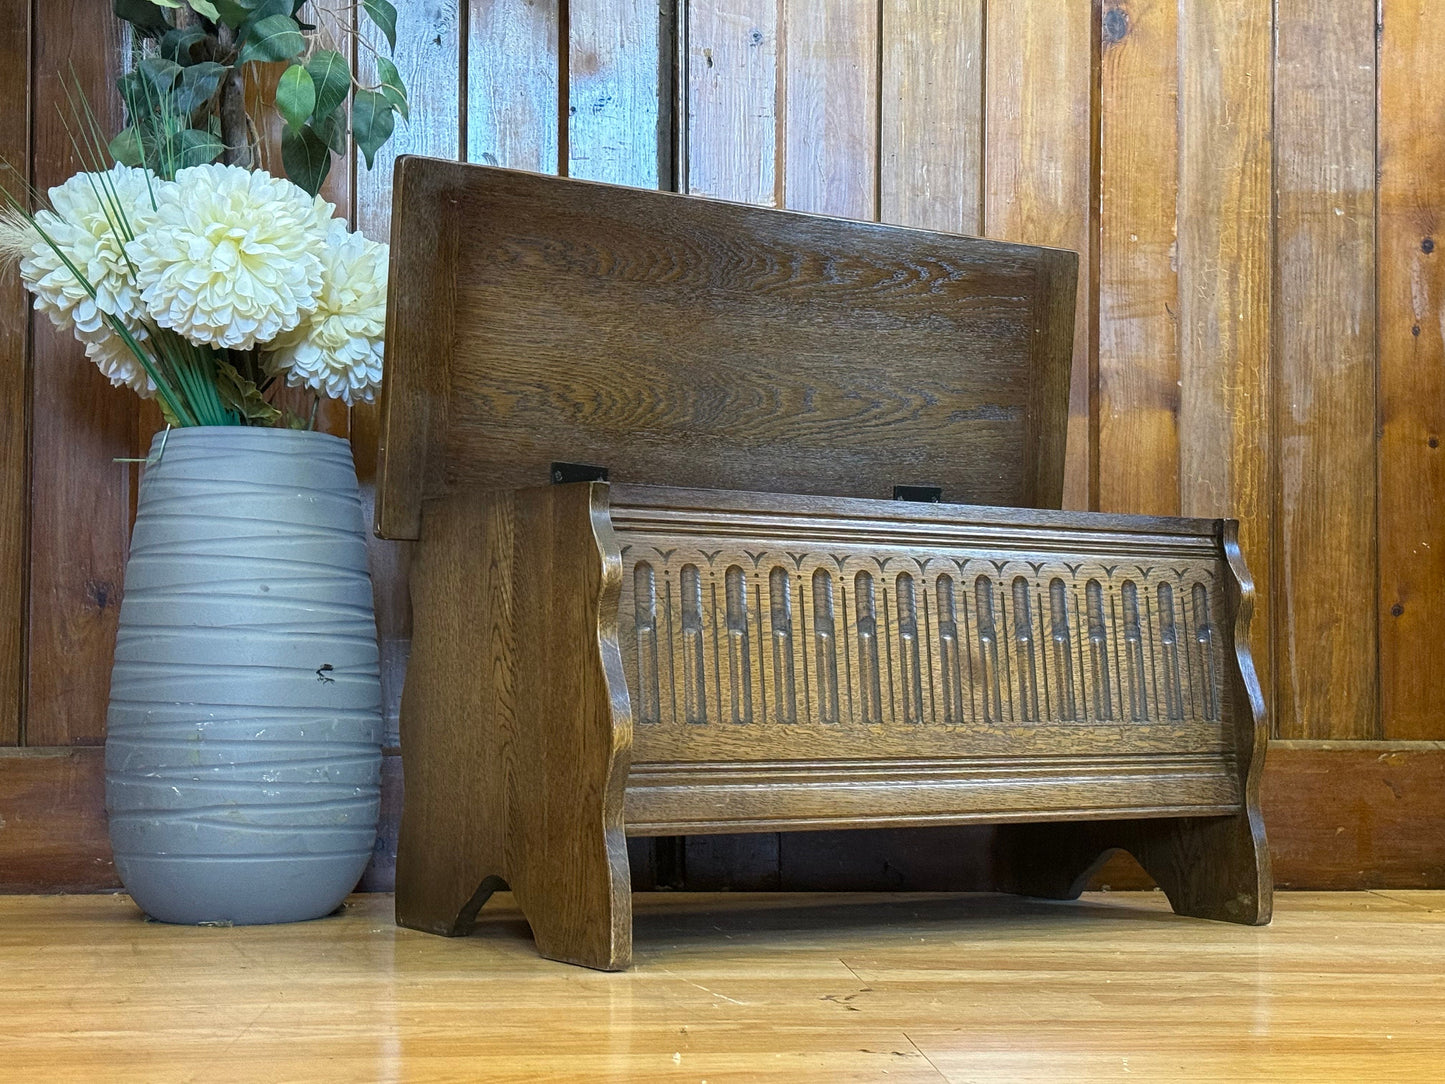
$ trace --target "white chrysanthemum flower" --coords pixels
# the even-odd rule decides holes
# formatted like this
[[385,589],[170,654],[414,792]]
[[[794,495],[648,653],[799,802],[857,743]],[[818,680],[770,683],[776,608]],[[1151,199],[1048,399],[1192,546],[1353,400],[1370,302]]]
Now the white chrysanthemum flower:
[[[128,318],[139,313],[139,294],[132,267],[125,254],[127,231],[144,232],[154,217],[151,192],[159,196],[166,183],[148,178],[144,170],[118,165],[105,174],[79,173],[48,192],[51,208],[35,214],[35,225],[61,250],[58,254],[48,241],[38,236],[20,263],[22,278],[35,297],[35,309],[46,313],[58,328],[75,331],[78,336],[97,334],[105,330],[105,314]],[[95,291],[94,298],[65,262],[70,261]]]
[[[85,343],[85,353],[115,387],[128,387],[143,399],[154,398],[157,388],[142,364],[121,336],[107,323],[99,331],[92,333],[76,333]],[[149,336],[144,328],[127,320],[126,327],[143,348]]]
[[323,281],[318,308],[305,322],[273,343],[267,362],[272,372],[283,375],[292,387],[306,387],[349,404],[373,401],[381,381],[389,246],[368,240],[359,232],[351,233],[339,219],[333,222],[322,254]]
[[155,221],[126,248],[137,268],[142,302],[153,320],[193,341],[224,348],[251,349],[297,327],[316,307],[322,284],[321,251],[332,206],[309,195],[290,181],[235,166],[212,164],[179,170],[174,186],[158,196]]

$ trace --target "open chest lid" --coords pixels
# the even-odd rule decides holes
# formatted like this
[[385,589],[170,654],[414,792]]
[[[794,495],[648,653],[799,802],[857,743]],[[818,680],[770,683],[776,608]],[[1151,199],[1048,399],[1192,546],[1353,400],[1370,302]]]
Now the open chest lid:
[[377,509],[378,532],[388,537],[417,537],[422,502],[457,488],[544,485],[554,462],[596,464],[616,482],[861,497],[889,497],[895,485],[935,486],[949,502],[1057,508],[1061,497],[1077,261],[1070,252],[410,156],[398,160],[395,182]]

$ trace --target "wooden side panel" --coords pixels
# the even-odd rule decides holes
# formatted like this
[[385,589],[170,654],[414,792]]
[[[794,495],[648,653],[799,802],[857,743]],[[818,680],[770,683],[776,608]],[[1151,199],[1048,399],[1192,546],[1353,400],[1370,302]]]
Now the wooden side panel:
[[1440,633],[1445,610],[1445,409],[1445,194],[1445,145],[1439,137],[1440,118],[1445,115],[1445,75],[1437,58],[1445,33],[1445,6],[1413,0],[1384,0],[1379,60],[1379,232],[1378,244],[1379,342],[1379,593],[1381,712],[1385,737],[1402,739],[1445,738],[1445,640]]
[[[133,465],[114,461],[132,455],[137,433],[137,410],[132,396],[114,388],[85,357],[81,345],[37,313],[32,321],[33,361],[30,571],[29,692],[24,740],[29,745],[93,744],[102,741],[109,676],[129,531]],[[113,85],[120,63],[119,23],[78,0],[35,5],[33,111],[33,183],[42,191],[63,181],[80,168],[68,131],[67,87],[92,101],[103,129],[118,130],[120,118]]]
[[[395,60],[409,91],[411,123],[398,123],[392,140],[377,153],[371,170],[357,157],[355,226],[374,240],[388,240],[390,233],[393,170],[396,157],[406,153],[458,158],[465,139],[460,111],[460,32],[456,4],[425,3],[400,5]],[[407,544],[373,539],[369,547],[378,628],[387,745],[396,745],[402,685],[410,647],[411,619],[406,577],[410,554]],[[379,430],[378,407],[362,405],[352,411],[351,433],[367,520],[372,519]],[[361,79],[374,81],[374,63],[365,48],[358,50],[358,68]]]
[[1445,742],[1272,742],[1263,784],[1263,806],[1272,847],[1276,881],[1279,887],[1348,890],[1375,888],[1445,888]]
[[883,221],[972,235],[980,231],[983,125],[983,0],[962,0],[941,6],[929,0],[883,0],[880,147],[880,216]]
[[1376,577],[1375,524],[1376,474],[1374,426],[1375,85],[1374,0],[1343,0],[1323,5],[1304,0],[1279,0],[1277,5],[1275,129],[1276,133],[1275,428],[1278,467],[1273,512],[1277,569],[1275,624],[1278,734],[1294,738],[1370,738],[1378,735],[1375,623],[1370,588]]
[[1271,238],[1271,9],[1267,0],[1220,0],[1216,3],[1180,5],[1180,159],[1179,218],[1181,511],[1186,515],[1238,517],[1244,554],[1255,577],[1258,594],[1251,641],[1263,688],[1271,689],[1271,566],[1270,517],[1272,512],[1270,342]]
[[679,186],[680,191],[767,206],[779,206],[782,172],[778,164],[780,123],[778,104],[780,47],[778,0],[698,0],[687,5],[686,55],[684,68],[686,117],[678,119],[686,134],[686,173]]
[[[28,476],[29,433],[28,429],[30,300],[14,268],[0,272],[0,584],[0,746],[18,744],[21,735],[25,689],[25,627],[29,499]],[[11,3],[0,28],[0,99],[10,104],[0,115],[0,159],[22,169],[30,159],[30,59],[31,15],[29,3]],[[14,188],[14,174],[2,179],[6,188]]]
[[786,112],[784,202],[787,208],[866,220],[877,219],[879,7],[875,0],[790,0],[784,5],[785,107]]
[[1178,173],[1178,4],[1173,0],[1109,0],[1102,13],[1100,85],[1100,165],[1098,421],[1099,510],[1164,515],[1179,513],[1179,288],[1176,264]]
[[657,0],[570,0],[568,7],[569,31],[567,74],[568,121],[567,176],[646,188],[657,188],[670,171],[670,118],[663,112],[670,79],[663,70],[663,24]]
[[466,71],[466,160],[549,173],[557,173],[559,122],[559,0],[471,0],[467,28]]
[[1092,400],[1094,303],[1091,282],[1094,217],[1091,211],[1094,170],[1095,30],[1092,4],[1075,2],[1055,4],[991,4],[985,21],[984,234],[990,237],[1072,249],[1080,254],[1063,507],[1085,509],[1094,505],[1095,429]]
[[112,860],[104,808],[104,759],[100,748],[64,750],[0,750],[0,893],[37,893],[103,891],[121,888]]

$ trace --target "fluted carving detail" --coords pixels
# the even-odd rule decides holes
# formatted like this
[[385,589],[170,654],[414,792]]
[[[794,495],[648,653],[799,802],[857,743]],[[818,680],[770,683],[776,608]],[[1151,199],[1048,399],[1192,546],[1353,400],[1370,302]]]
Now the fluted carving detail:
[[886,556],[761,548],[731,552],[697,545],[626,545],[621,644],[638,725],[800,725],[885,727],[1183,723],[1218,721],[1222,704],[1220,627],[1223,604],[1212,563],[1185,559],[1107,566],[1096,560],[1010,561],[952,555]]

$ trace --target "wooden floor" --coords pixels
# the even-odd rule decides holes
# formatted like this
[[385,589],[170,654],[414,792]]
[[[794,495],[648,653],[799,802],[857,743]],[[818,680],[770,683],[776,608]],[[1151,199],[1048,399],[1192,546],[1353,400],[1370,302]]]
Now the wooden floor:
[[636,966],[626,974],[602,974],[537,959],[525,924],[504,896],[487,908],[481,929],[469,939],[448,940],[393,927],[389,896],[356,896],[334,917],[300,925],[225,929],[171,927],[145,921],[127,897],[0,897],[0,1080],[73,1082],[633,1080],[1144,1081],[1436,1081],[1445,1079],[1445,891],[1279,895],[1274,926],[1256,929],[1173,917],[1158,893],[1111,893],[1064,905],[993,896],[638,895]]

